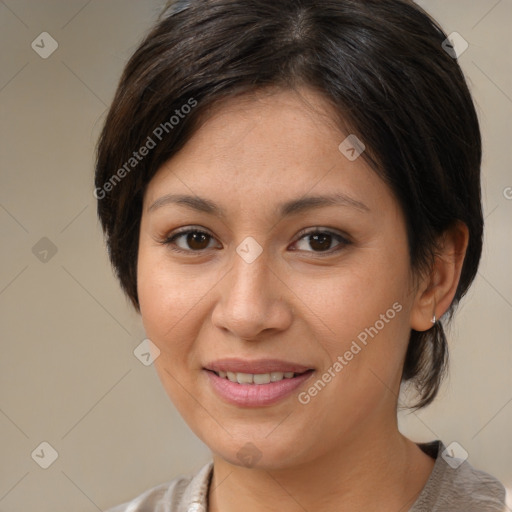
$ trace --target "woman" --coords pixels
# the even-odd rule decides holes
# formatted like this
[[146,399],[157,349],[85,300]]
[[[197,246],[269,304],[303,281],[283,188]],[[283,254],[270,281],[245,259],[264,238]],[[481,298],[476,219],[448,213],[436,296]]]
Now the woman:
[[493,477],[460,460],[438,440],[419,445],[399,433],[396,413],[401,383],[410,384],[417,392],[415,408],[427,406],[436,396],[447,363],[447,342],[443,327],[476,275],[482,247],[483,218],[480,197],[481,140],[475,109],[454,51],[440,27],[419,8],[407,0],[197,0],[171,3],[126,66],[99,142],[95,193],[111,259],[122,286],[142,318],[154,362],[166,391],[192,430],[211,448],[213,460],[191,478],[176,478],[110,511],[313,511],[505,511],[503,486]]

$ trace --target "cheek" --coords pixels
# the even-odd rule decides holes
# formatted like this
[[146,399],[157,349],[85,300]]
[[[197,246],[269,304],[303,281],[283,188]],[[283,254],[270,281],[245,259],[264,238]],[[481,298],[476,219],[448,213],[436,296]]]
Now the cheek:
[[348,349],[352,341],[359,338],[362,342],[377,330],[381,338],[396,339],[403,330],[403,325],[407,320],[405,312],[408,300],[404,292],[408,282],[406,257],[401,263],[397,254],[394,262],[380,251],[375,250],[373,254],[369,252],[365,255],[357,258],[357,262],[332,271],[325,279],[297,277],[293,287],[295,295],[304,303],[304,315],[311,316],[311,320],[317,326],[319,339],[325,340],[329,354],[333,357]]
[[191,367],[197,360],[194,340],[198,339],[202,324],[197,319],[206,317],[210,308],[211,298],[215,292],[215,287],[223,275],[216,272],[208,272],[202,271],[200,275],[194,270],[193,265],[184,265],[172,261],[165,247],[156,247],[142,239],[139,250],[137,273],[138,292],[142,321],[148,338],[157,345],[161,353],[159,360],[160,364],[167,364],[174,368],[181,366]]
[[189,286],[185,279],[181,278],[179,273],[171,272],[165,260],[161,255],[162,248],[148,246],[142,241],[140,246],[137,269],[137,285],[142,321],[147,335],[159,348],[163,356],[177,345],[166,341],[181,339],[180,332],[186,326],[186,322],[179,320],[186,317],[187,312],[192,309],[195,297],[192,291],[197,289]]
[[332,399],[336,403],[343,397],[339,410],[350,411],[355,406],[363,415],[387,396],[393,396],[388,391],[395,388],[398,383],[410,328],[408,318],[409,300],[405,292],[409,282],[407,251],[397,250],[393,256],[382,249],[369,252],[348,268],[333,274],[327,288],[311,282],[309,287],[304,286],[303,291],[309,290],[309,308],[318,315],[315,323],[318,327],[318,339],[326,353],[323,371],[335,375],[323,400],[317,402],[329,403]]
[[195,322],[190,322],[191,315],[200,300],[200,291],[197,285],[192,286],[188,279],[169,267],[168,259],[162,256],[161,248],[147,245],[142,241],[140,245],[137,270],[137,285],[142,320],[147,337],[158,347],[160,353],[153,364],[167,394],[183,416],[188,418],[187,394],[183,392],[183,385],[189,388],[188,380],[190,376],[187,371],[193,348],[192,340],[196,337],[192,331]]

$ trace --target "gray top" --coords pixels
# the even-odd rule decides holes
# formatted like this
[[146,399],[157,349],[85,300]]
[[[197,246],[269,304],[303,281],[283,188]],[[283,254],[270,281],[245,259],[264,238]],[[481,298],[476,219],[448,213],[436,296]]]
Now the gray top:
[[[474,468],[466,461],[450,457],[441,441],[418,444],[423,451],[435,459],[435,465],[425,486],[409,512],[504,512],[509,510],[505,504],[505,488],[499,481],[487,473]],[[213,471],[213,462],[209,462],[192,476],[176,478],[168,483],[161,484],[147,491],[128,503],[110,509],[105,512],[207,512],[208,491]]]

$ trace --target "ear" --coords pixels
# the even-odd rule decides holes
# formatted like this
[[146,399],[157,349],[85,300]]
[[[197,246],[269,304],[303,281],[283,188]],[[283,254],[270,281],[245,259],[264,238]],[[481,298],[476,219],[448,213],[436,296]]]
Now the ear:
[[456,292],[469,239],[469,232],[467,226],[458,220],[454,225],[443,233],[438,240],[439,247],[432,267],[429,274],[425,276],[420,280],[411,312],[411,328],[417,331],[426,331],[433,326],[432,318],[438,319],[449,309]]

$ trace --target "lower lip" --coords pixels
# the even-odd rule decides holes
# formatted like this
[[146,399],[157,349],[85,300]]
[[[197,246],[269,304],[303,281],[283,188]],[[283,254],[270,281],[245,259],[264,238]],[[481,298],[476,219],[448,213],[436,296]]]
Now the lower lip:
[[225,378],[221,378],[215,373],[209,370],[205,370],[212,386],[221,398],[232,404],[243,407],[258,407],[272,405],[286,398],[312,375],[314,371],[309,371],[290,379],[283,379],[279,381],[266,384],[241,384],[233,382]]

